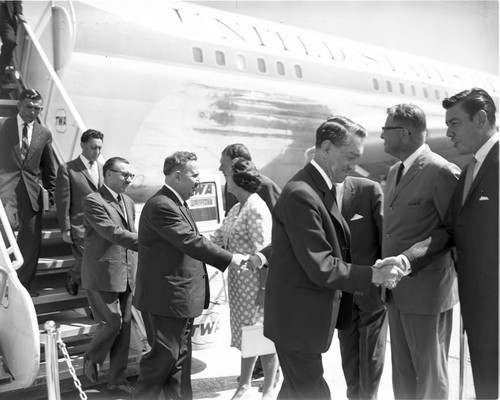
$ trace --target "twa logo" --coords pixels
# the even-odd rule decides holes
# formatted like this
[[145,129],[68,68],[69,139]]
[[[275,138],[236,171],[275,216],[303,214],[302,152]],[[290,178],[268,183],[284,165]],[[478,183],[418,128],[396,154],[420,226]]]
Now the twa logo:
[[200,349],[205,347],[214,343],[218,340],[219,336],[220,326],[219,313],[211,309],[207,309],[209,310],[205,310],[203,314],[194,320],[192,335],[192,344]]

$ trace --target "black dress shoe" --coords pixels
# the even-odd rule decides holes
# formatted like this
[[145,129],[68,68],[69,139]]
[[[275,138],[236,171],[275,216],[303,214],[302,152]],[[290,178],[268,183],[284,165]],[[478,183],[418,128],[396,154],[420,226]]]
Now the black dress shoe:
[[129,384],[125,384],[121,385],[109,385],[107,389],[108,393],[114,395],[125,395],[129,396],[133,395],[134,391],[134,387],[127,385]]
[[75,296],[78,294],[79,287],[77,282],[73,281],[72,276],[72,275],[68,273],[67,275],[66,288],[67,291],[70,295]]
[[87,355],[84,355],[84,364],[83,368],[84,370],[84,374],[89,381],[94,384],[98,382],[98,373],[97,364],[90,359]]

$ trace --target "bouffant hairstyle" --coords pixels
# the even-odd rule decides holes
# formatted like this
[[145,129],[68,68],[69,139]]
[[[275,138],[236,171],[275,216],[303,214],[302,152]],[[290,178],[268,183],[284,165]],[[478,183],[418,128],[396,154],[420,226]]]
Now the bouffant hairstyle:
[[262,179],[253,162],[240,157],[236,157],[232,162],[232,169],[233,175],[232,177],[235,184],[248,192],[252,193],[256,193],[260,188],[262,183]]

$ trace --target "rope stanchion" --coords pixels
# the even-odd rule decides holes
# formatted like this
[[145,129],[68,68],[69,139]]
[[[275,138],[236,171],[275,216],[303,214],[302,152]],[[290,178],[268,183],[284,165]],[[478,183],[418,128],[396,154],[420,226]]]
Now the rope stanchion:
[[58,332],[54,321],[48,321],[43,325],[46,332],[45,339],[46,374],[48,400],[60,400],[59,372],[58,365],[58,349],[57,351]]

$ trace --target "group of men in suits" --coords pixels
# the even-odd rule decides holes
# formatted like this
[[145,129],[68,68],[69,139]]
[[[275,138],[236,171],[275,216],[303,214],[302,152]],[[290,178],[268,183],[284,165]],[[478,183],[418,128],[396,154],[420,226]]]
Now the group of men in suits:
[[[426,144],[425,113],[416,105],[400,104],[388,109],[382,135],[385,151],[401,160],[388,171],[384,202],[380,185],[365,179],[347,177],[362,156],[366,129],[344,117],[331,117],[317,129],[314,158],[286,184],[279,198],[274,196],[272,246],[248,261],[248,267],[270,266],[266,290],[264,334],[275,342],[284,377],[279,399],[323,399],[331,397],[323,375],[321,354],[329,349],[335,328],[339,329],[342,362],[350,399],[375,398],[382,371],[389,314],[394,392],[397,398],[446,398],[448,394],[447,360],[452,321],[450,312],[457,301],[456,274],[462,315],[469,343],[477,398],[498,397],[498,140],[493,99],[484,90],[475,88],[445,99],[447,133],[460,154],[474,154],[470,165],[461,174],[458,168],[431,151]],[[223,271],[230,266],[240,270],[248,260],[214,245],[200,234],[186,202],[200,183],[196,154],[179,151],[164,159],[165,186],[145,204],[136,233],[133,201],[124,193],[133,178],[128,161],[115,156],[101,166],[97,163],[104,135],[96,130],[85,131],[81,138],[82,156],[60,166],[56,186],[51,134],[35,121],[42,108],[41,94],[29,88],[20,95],[18,116],[6,120],[0,132],[0,195],[13,228],[18,230],[18,240],[25,262],[18,272],[21,282],[34,294],[31,286],[40,248],[43,187],[55,195],[63,238],[81,259],[81,282],[77,266],[71,273],[67,289],[76,293],[80,285],[87,290],[92,312],[99,325],[84,358],[84,373],[93,383],[98,381],[98,367],[110,353],[110,392],[133,394],[125,376],[130,335],[132,302],[143,313],[152,350],[142,358],[136,393],[138,398],[154,398],[162,391],[170,398],[191,398],[191,333],[193,321],[209,303],[209,289],[206,262]],[[229,145],[221,156],[231,158],[233,149]],[[267,189],[271,197],[279,190],[270,185]],[[140,251],[135,271],[135,251]],[[455,260],[449,249],[456,247]]]

